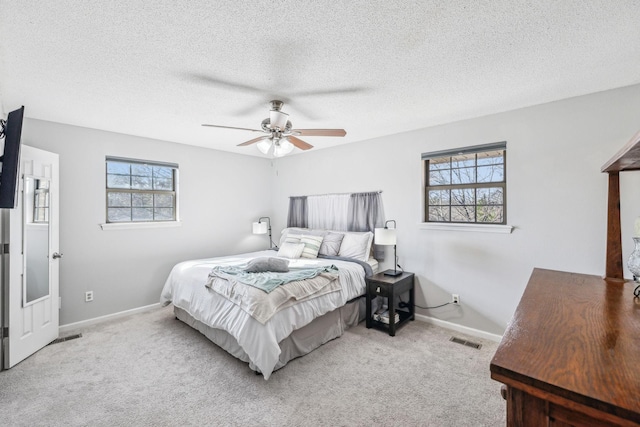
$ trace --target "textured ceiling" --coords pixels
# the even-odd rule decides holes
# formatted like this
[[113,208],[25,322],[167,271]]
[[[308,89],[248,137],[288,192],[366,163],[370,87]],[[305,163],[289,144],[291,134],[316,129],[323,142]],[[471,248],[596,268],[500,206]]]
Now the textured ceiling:
[[103,1],[27,0],[0,0],[0,97],[4,114],[24,104],[27,117],[260,156],[255,146],[235,147],[239,143],[256,137],[252,132],[201,127],[202,122],[255,129],[268,114],[268,100],[281,98],[295,128],[345,128],[346,138],[304,137],[318,149],[599,91],[640,83],[640,1],[587,0],[363,1],[302,1],[298,0],[242,1],[167,1],[121,0]]

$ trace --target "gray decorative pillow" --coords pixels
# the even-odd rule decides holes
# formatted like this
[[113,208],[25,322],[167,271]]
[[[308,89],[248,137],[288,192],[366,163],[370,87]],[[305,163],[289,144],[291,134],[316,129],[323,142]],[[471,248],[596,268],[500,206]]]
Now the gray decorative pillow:
[[337,256],[343,239],[345,234],[337,233],[330,232],[325,235],[320,247],[319,254],[324,255],[331,256]]
[[290,261],[284,259],[272,257],[262,257],[253,259],[249,262],[245,271],[250,273],[267,272],[288,272],[289,270],[288,266]]

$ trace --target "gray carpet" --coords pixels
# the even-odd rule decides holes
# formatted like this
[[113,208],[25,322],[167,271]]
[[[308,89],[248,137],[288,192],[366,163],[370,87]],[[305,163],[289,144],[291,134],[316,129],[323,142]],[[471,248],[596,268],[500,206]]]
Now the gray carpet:
[[410,323],[392,337],[361,324],[306,356],[294,360],[266,381],[252,372],[246,364],[232,357],[194,330],[175,319],[170,306],[92,326],[81,330],[84,337],[48,346],[10,370],[0,373],[0,423],[4,426],[287,426],[505,426],[505,402],[500,395],[500,384],[490,379],[489,362],[498,344],[469,337],[484,346],[479,350],[450,342],[449,337],[463,335],[417,321]]

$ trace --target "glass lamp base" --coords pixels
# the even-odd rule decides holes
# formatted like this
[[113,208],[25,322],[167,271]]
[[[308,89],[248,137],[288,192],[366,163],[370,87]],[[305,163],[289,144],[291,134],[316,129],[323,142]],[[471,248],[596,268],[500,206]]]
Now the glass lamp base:
[[635,246],[634,250],[629,257],[627,264],[628,270],[633,274],[635,282],[640,282],[640,237],[633,237],[634,242]]

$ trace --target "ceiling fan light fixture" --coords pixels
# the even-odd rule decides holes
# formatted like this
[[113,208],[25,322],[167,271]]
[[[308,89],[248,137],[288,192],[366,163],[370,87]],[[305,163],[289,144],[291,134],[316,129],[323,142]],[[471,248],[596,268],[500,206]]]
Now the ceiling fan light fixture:
[[292,143],[285,139],[281,139],[281,140],[274,142],[274,157],[280,157],[284,156],[288,154],[292,151],[294,147]]
[[292,152],[294,148],[294,146],[291,142],[286,139],[281,139],[280,142],[280,147],[284,154],[288,154]]
[[267,154],[269,151],[272,145],[271,141],[268,139],[264,139],[256,144],[257,148],[264,154]]

